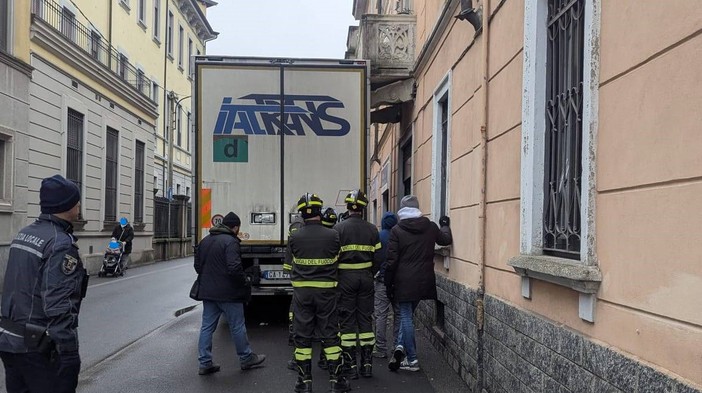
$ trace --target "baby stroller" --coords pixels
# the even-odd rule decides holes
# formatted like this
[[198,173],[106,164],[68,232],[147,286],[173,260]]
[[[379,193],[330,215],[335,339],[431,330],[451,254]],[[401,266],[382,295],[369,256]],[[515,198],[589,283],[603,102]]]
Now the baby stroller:
[[124,272],[122,260],[123,250],[123,244],[114,238],[112,238],[105,252],[102,266],[98,274],[99,277],[104,277],[110,274],[113,276],[123,276]]

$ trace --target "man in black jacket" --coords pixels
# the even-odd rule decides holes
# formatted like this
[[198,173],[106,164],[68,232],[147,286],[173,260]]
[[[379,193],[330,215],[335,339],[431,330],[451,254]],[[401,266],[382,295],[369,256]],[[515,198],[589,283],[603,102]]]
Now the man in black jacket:
[[237,236],[241,223],[239,218],[234,212],[229,212],[220,224],[210,229],[210,234],[201,241],[195,253],[194,264],[200,282],[198,296],[203,302],[203,317],[198,346],[199,354],[199,375],[206,375],[220,371],[220,366],[212,362],[212,337],[222,312],[227,319],[233,341],[234,341],[242,370],[247,370],[259,365],[266,359],[265,355],[254,354],[249,346],[244,317],[244,303],[251,292],[242,265],[240,255],[240,241]]
[[128,221],[126,217],[122,217],[119,222],[114,228],[111,237],[123,244],[123,251],[121,260],[122,268],[123,270],[128,268],[131,259],[130,255],[132,251],[132,242],[134,238],[134,232],[133,228]]
[[400,329],[395,350],[389,364],[390,370],[395,371],[399,368],[410,371],[419,371],[414,334],[413,313],[419,301],[426,299],[437,299],[437,293],[433,261],[435,244],[446,246],[452,243],[449,217],[444,216],[439,219],[440,227],[422,215],[416,196],[408,195],[401,200],[401,208],[398,212],[399,222],[391,231],[389,240],[385,276],[385,281],[388,297],[400,308]]

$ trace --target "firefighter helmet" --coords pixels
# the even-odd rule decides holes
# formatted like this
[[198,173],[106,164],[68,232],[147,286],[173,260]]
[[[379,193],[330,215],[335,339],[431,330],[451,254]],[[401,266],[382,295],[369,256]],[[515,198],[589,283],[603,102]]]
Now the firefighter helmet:
[[322,214],[322,224],[326,226],[331,228],[332,227],[336,224],[337,220],[337,214],[335,210],[333,208],[329,207],[330,208],[325,209]]
[[308,219],[316,216],[320,216],[323,202],[316,194],[309,193],[305,193],[298,201],[297,209],[301,214],[303,219]]
[[358,189],[356,189],[348,193],[345,199],[347,206],[348,210],[355,211],[360,211],[364,209],[368,205],[368,200],[364,192]]

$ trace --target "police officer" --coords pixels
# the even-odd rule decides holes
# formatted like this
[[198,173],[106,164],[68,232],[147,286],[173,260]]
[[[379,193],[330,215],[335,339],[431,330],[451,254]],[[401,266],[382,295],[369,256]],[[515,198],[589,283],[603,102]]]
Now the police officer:
[[42,180],[40,191],[41,214],[35,222],[21,230],[11,244],[3,288],[0,323],[0,353],[5,369],[7,392],[57,393],[75,392],[81,365],[77,332],[79,308],[87,287],[88,275],[81,262],[71,222],[78,220],[80,209],[80,191],[75,184],[59,175]]
[[340,238],[339,275],[339,289],[340,293],[339,310],[341,337],[341,345],[344,353],[345,369],[347,375],[354,379],[358,378],[359,371],[357,365],[357,344],[361,346],[361,367],[360,374],[365,377],[372,377],[372,354],[375,341],[372,324],[372,316],[374,309],[374,272],[380,264],[380,255],[376,255],[375,251],[381,248],[378,229],[363,219],[363,212],[368,203],[366,195],[361,190],[353,190],[345,198],[349,217],[335,226]]
[[322,225],[321,220],[323,201],[315,194],[306,193],[299,199],[297,208],[305,222],[304,226],[291,234],[288,241],[286,262],[292,266],[291,279],[293,289],[293,326],[295,346],[295,358],[299,376],[295,388],[295,392],[312,392],[312,374],[311,370],[312,354],[311,344],[315,336],[320,339],[327,362],[330,380],[330,392],[349,392],[351,387],[341,374],[342,368],[341,349],[339,345],[338,324],[336,311],[337,295],[336,289],[339,246],[339,236],[337,232]]

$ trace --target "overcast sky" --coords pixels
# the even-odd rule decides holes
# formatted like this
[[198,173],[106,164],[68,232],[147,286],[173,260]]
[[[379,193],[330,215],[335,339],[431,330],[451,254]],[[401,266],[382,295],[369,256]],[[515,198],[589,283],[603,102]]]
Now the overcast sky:
[[343,58],[346,48],[346,42],[349,25],[359,25],[352,15],[352,0],[218,0],[218,5],[208,9],[207,17],[214,30],[220,33],[217,39],[207,43],[207,54],[216,55],[315,58]]

